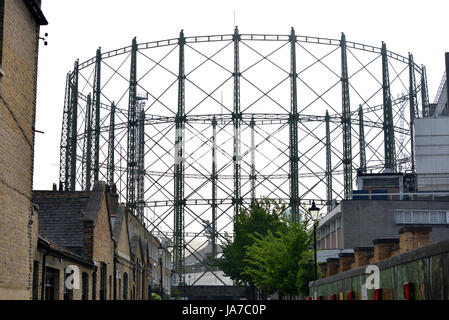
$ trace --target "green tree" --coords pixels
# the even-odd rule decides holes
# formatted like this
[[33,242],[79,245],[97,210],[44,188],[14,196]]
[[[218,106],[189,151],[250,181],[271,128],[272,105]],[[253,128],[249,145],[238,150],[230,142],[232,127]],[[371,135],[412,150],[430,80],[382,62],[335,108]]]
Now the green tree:
[[250,275],[244,273],[248,263],[246,260],[246,249],[254,243],[255,239],[252,235],[256,234],[264,236],[271,232],[277,232],[283,225],[282,219],[285,209],[285,205],[281,205],[270,199],[263,199],[263,200],[252,203],[249,210],[242,209],[236,216],[234,222],[234,240],[228,238],[222,248],[222,255],[220,259],[214,259],[213,264],[222,270],[224,274],[239,284],[250,285],[254,284]]
[[247,247],[246,253],[244,274],[251,279],[253,283],[268,293],[273,293],[278,292],[280,296],[295,296],[299,294],[308,295],[308,282],[313,280],[313,272],[314,268],[313,253],[310,249],[312,238],[310,233],[307,229],[307,221],[295,223],[284,220],[282,226],[275,232],[269,232],[265,235],[257,234],[251,236],[253,240],[253,244]]

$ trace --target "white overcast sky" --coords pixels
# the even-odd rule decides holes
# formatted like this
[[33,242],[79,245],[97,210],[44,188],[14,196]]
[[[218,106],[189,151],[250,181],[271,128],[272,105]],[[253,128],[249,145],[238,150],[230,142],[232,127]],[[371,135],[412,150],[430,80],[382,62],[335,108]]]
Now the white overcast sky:
[[94,56],[96,48],[101,46],[103,52],[130,45],[132,38],[137,37],[138,43],[177,37],[183,28],[186,36],[224,34],[233,33],[234,11],[237,24],[241,33],[278,34],[289,34],[291,26],[295,28],[297,35],[322,37],[339,39],[341,32],[345,32],[347,40],[380,47],[381,41],[385,41],[389,50],[405,56],[412,51],[416,63],[426,65],[430,100],[433,101],[444,70],[444,52],[449,50],[448,24],[449,0],[408,1],[400,0],[355,1],[317,0],[313,1],[265,0],[217,1],[213,0],[189,1],[168,0],[164,1],[136,0],[43,0],[42,9],[50,25],[41,27],[41,35],[48,32],[48,46],[40,45],[36,129],[46,133],[36,133],[34,189],[48,189],[59,180],[59,145],[66,75],[77,58],[82,62]]

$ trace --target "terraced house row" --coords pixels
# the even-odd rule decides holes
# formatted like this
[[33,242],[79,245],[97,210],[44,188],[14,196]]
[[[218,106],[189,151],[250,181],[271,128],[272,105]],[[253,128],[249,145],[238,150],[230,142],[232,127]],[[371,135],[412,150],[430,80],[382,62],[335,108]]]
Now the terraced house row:
[[109,187],[104,182],[96,182],[91,192],[65,192],[56,190],[56,186],[50,191],[32,191],[33,172],[38,52],[40,41],[40,26],[48,24],[39,0],[0,0],[0,243],[0,300],[11,299],[121,299],[149,299],[151,292],[160,290],[161,276],[166,293],[170,295],[171,259],[169,252],[161,248],[160,242],[147,231],[145,227],[119,200],[114,186]]
[[160,292],[161,268],[159,256],[162,252],[162,273],[166,294],[170,294],[171,262],[170,254],[162,247],[160,242],[148,232],[144,225],[124,205],[119,203],[115,187],[111,188],[103,182],[96,182],[91,192],[80,191],[71,192],[61,191],[33,191],[33,201],[37,218],[33,218],[33,227],[37,245],[34,251],[32,298],[37,299],[132,300],[150,299],[152,291]]

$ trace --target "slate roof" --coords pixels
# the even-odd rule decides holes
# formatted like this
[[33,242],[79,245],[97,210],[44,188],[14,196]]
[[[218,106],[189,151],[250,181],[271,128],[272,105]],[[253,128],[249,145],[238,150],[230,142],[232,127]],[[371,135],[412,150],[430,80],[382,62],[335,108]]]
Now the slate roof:
[[39,223],[38,228],[39,235],[49,239],[61,246],[69,249],[78,255],[82,255],[84,231],[83,223],[89,199],[89,193],[85,192],[66,192],[44,191],[33,191],[33,202],[39,206],[38,213],[38,217]]
[[59,245],[51,240],[40,235],[38,240],[42,240],[50,245],[50,251],[55,253],[59,255],[59,254],[65,256],[74,260],[82,263],[86,265],[91,266],[93,267],[94,265],[92,261],[74,253],[70,250],[64,247]]
[[124,206],[123,204],[119,204],[116,209],[115,214],[115,216],[111,216],[112,234],[114,241],[118,241],[120,236],[122,225],[124,221],[123,217],[124,215]]

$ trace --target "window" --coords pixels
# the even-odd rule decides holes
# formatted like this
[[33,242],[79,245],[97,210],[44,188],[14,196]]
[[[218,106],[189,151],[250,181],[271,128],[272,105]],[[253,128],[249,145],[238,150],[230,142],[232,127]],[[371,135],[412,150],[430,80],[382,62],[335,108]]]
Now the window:
[[123,300],[127,300],[128,296],[128,274],[125,272],[123,276]]
[[38,261],[34,261],[33,268],[33,274],[32,293],[32,299],[34,300],[38,300],[38,296],[39,280],[39,263]]
[[92,300],[96,300],[96,281],[97,271],[94,271],[92,275]]
[[142,284],[141,289],[142,293],[141,300],[143,300],[145,296],[145,270],[142,270]]
[[449,211],[437,210],[395,210],[395,223],[398,224],[449,224]]
[[82,300],[87,300],[88,298],[88,286],[89,278],[87,273],[83,272],[82,275]]
[[101,262],[100,267],[100,300],[106,300],[106,295],[107,291],[106,288],[107,284],[106,283],[107,271],[107,267],[105,263],[103,262]]
[[45,283],[45,300],[53,300],[57,297],[56,292],[56,288],[55,281],[57,277],[56,276],[56,270],[50,268],[46,268]]
[[118,291],[119,295],[118,298],[120,299],[121,285],[121,279],[119,279],[118,282]]

